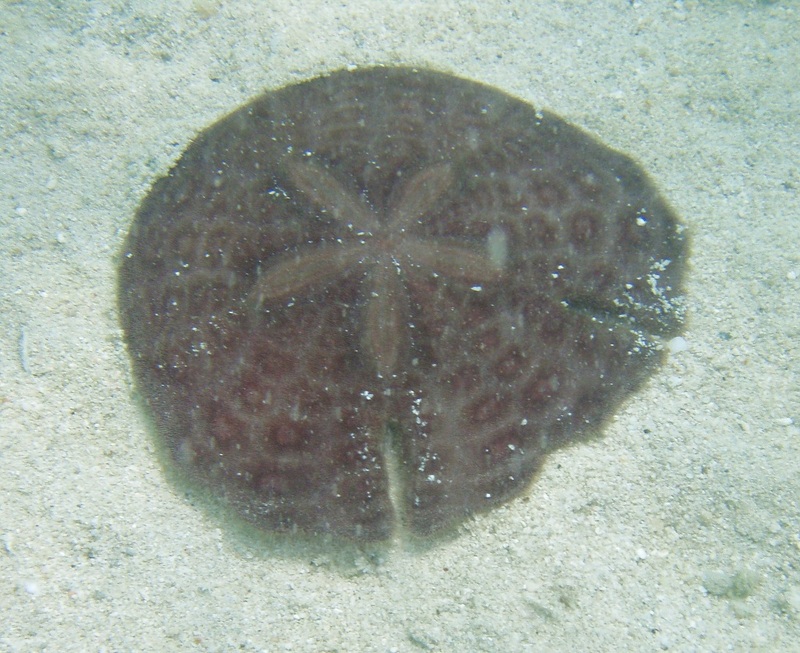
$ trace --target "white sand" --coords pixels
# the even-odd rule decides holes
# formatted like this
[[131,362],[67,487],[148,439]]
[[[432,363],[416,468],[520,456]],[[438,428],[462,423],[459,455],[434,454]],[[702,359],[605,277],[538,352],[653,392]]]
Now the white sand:
[[[473,2],[277,0],[255,1],[5,2],[0,6],[0,492],[0,651],[564,651],[800,651],[800,200],[800,39],[800,10],[794,2],[711,1]],[[346,65],[380,62],[428,65],[498,86],[566,117],[643,162],[690,228],[693,245],[689,281],[688,350],[677,353],[608,425],[603,439],[557,452],[526,497],[472,522],[455,538],[424,551],[395,550],[377,559],[311,546],[293,548],[245,540],[181,496],[164,476],[136,403],[115,309],[116,258],[139,201],[199,130],[260,91]]]

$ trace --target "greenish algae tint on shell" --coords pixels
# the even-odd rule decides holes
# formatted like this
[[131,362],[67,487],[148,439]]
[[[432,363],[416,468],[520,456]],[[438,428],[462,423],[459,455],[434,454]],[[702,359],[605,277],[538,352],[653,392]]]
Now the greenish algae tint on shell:
[[215,492],[243,518],[266,530],[323,534],[359,541],[385,541],[398,532],[415,537],[433,536],[524,492],[551,449],[594,430],[658,367],[662,340],[680,332],[680,297],[686,245],[680,224],[641,166],[563,120],[491,87],[439,72],[399,67],[377,67],[335,73],[265,93],[200,133],[167,176],[157,181],[139,208],[125,244],[119,276],[119,308],[137,383],[173,462],[191,482]]

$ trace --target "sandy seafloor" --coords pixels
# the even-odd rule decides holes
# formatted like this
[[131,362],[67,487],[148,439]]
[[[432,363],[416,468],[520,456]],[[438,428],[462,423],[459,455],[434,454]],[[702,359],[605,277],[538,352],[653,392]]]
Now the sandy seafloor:
[[[0,5],[0,523],[0,651],[462,651],[800,651],[800,38],[800,5],[793,2],[586,2],[334,1],[5,2]],[[688,349],[678,353],[611,419],[602,438],[554,453],[524,499],[470,521],[453,537],[421,550],[399,545],[380,552],[244,537],[188,500],[165,477],[137,402],[116,313],[115,274],[122,241],[141,198],[199,130],[261,91],[342,67],[375,63],[426,65],[492,84],[568,118],[643,163],[686,223],[693,241],[688,280]]]

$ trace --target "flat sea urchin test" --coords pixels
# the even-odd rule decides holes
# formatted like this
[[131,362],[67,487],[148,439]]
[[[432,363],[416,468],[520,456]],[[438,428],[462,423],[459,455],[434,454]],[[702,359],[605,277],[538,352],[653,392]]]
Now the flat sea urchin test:
[[686,246],[677,220],[641,167],[559,118],[488,86],[433,71],[378,67],[336,73],[265,93],[200,133],[167,176],[157,181],[140,206],[125,245],[119,277],[119,308],[138,386],[173,459],[190,481],[214,490],[244,518],[265,529],[330,534],[356,540],[385,540],[398,529],[416,536],[430,536],[523,492],[550,449],[597,427],[652,371],[660,358],[660,340],[680,330],[678,302]]

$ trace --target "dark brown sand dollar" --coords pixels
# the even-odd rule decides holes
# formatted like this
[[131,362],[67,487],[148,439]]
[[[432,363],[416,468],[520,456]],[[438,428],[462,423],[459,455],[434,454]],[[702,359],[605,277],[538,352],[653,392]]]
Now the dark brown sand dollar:
[[358,540],[384,540],[400,529],[417,537],[435,534],[523,492],[550,449],[594,428],[644,380],[660,359],[660,341],[680,330],[679,296],[685,246],[678,221],[639,165],[562,120],[488,86],[433,71],[379,67],[333,74],[266,93],[200,133],[168,175],[156,182],[138,211],[124,249],[118,286],[122,321],[138,385],[174,460],[192,482],[211,488],[246,519],[268,530],[326,533]]

